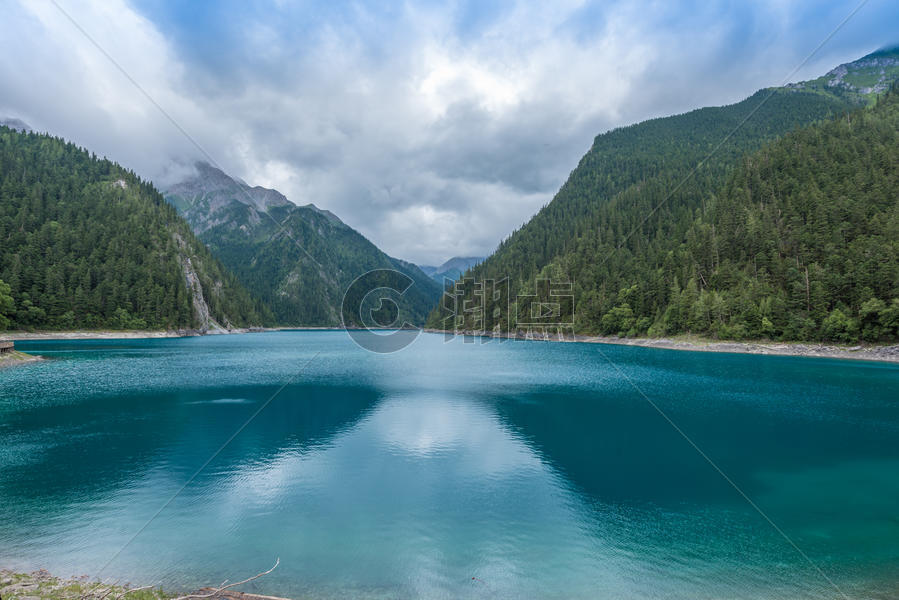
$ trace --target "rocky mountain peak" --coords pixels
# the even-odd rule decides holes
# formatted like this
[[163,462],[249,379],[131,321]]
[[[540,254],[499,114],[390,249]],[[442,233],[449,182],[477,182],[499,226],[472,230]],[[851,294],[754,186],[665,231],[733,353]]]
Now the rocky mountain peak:
[[191,204],[200,201],[208,204],[210,208],[217,209],[230,202],[234,201],[251,206],[258,210],[267,211],[274,207],[294,205],[279,191],[258,186],[250,186],[241,180],[231,177],[218,168],[206,162],[201,161],[194,164],[197,173],[170,187],[164,192],[168,196],[177,196],[183,201]]
[[881,94],[889,89],[893,82],[899,79],[899,45],[883,48],[854,61],[841,64],[817,79],[786,85],[787,89],[825,92],[839,94],[848,99],[863,103],[867,103],[871,96]]

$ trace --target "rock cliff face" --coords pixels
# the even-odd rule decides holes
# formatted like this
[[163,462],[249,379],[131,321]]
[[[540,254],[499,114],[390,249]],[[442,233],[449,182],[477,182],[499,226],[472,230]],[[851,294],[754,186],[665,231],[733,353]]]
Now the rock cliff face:
[[297,206],[276,190],[246,184],[205,163],[197,163],[195,174],[167,189],[164,196],[185,218],[198,236],[224,264],[237,274],[241,281],[269,307],[279,325],[340,325],[343,296],[352,281],[366,272],[377,269],[393,269],[405,274],[413,281],[412,287],[399,299],[401,316],[410,323],[421,324],[439,297],[440,287],[416,266],[390,257],[332,213],[312,205]]
[[[190,255],[188,246],[182,237],[176,233],[174,237],[180,252],[180,259],[187,289],[190,299],[197,328],[200,333],[223,333],[236,328],[228,317],[223,313],[220,323],[215,319],[204,295],[203,285],[198,270],[194,264],[194,260]],[[213,293],[222,294],[223,281],[212,280]]]
[[202,285],[198,276],[193,267],[190,257],[185,257],[183,261],[183,267],[188,291],[191,296],[192,303],[196,320],[200,325],[200,331],[205,333],[211,330],[222,330],[223,328],[212,319],[209,307],[204,298]]

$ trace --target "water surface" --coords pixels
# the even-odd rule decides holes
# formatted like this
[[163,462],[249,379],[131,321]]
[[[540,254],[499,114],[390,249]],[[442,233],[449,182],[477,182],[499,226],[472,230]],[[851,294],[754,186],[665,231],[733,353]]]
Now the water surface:
[[[511,341],[467,344],[427,334],[396,355],[371,354],[355,346],[343,332],[283,332],[181,339],[17,343],[17,347],[54,360],[0,371],[0,566],[155,583],[176,591],[243,578],[266,569],[280,556],[282,566],[246,589],[302,598],[840,598],[832,584],[852,598],[893,598],[899,588],[899,366],[821,359],[679,352],[632,347]],[[191,477],[274,394],[274,399],[191,481]],[[687,437],[760,508],[761,515],[683,436]],[[656,410],[643,394],[668,416],[683,435]]]

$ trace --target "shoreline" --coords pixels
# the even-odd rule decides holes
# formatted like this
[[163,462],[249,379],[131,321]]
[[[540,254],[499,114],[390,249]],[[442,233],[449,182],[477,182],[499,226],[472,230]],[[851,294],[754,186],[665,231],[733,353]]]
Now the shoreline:
[[[895,363],[899,363],[899,345],[847,345],[799,342],[755,341],[733,341],[708,339],[695,336],[689,336],[666,338],[621,338],[614,336],[560,335],[549,335],[514,333],[498,333],[459,331],[456,335],[528,341],[537,341],[571,343],[587,343],[643,347],[659,349],[700,352],[751,354],[759,355],[827,358]],[[425,333],[446,334],[444,330],[425,328]]]
[[77,330],[55,331],[37,331],[33,332],[19,331],[0,332],[0,339],[11,341],[46,341],[128,339],[145,339],[195,337],[211,335],[228,335],[272,331],[277,331],[277,329],[252,328],[244,329],[220,330],[211,330],[204,332],[197,330]]
[[[696,336],[683,336],[656,338],[621,338],[614,336],[562,335],[460,331],[456,335],[528,341],[562,342],[569,343],[592,343],[643,347],[668,350],[825,358],[899,363],[899,344],[891,345],[859,344],[849,345],[806,342],[748,341],[715,340]],[[11,341],[36,341],[157,339],[272,332],[309,331],[339,331],[343,327],[314,326],[299,327],[255,328],[201,331],[195,330],[82,330],[25,332],[21,331],[0,333],[0,338]],[[43,358],[18,352],[19,358],[0,360],[0,366],[8,366],[35,361]],[[445,334],[445,330],[422,328],[423,333]]]
[[[43,341],[91,340],[140,339],[160,339],[260,333],[300,331],[339,331],[361,329],[355,327],[345,328],[341,326],[297,326],[295,327],[273,327],[269,328],[259,327],[244,328],[227,330],[219,329],[205,331],[195,330],[76,330],[54,331],[0,331],[0,340],[9,341]],[[392,328],[383,328],[389,330]]]

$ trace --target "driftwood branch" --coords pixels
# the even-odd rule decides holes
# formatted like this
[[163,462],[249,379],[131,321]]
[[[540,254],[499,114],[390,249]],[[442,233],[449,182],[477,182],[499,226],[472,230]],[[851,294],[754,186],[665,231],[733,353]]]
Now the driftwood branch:
[[[99,580],[88,589],[75,596],[67,596],[65,600],[125,600],[130,593],[156,588],[152,585],[128,589],[126,584],[124,589],[117,589],[119,580],[111,582]],[[238,582],[227,584],[227,579],[220,584],[218,588],[206,593],[198,593],[182,596],[172,600],[200,600],[212,598],[228,589],[253,581],[273,572],[281,563],[279,557],[270,569]]]
[[80,600],[87,600],[91,598],[96,598],[96,593],[101,589],[103,585],[108,585],[111,591],[113,583],[109,583],[109,579],[105,584],[102,580],[97,579],[99,580],[87,590],[83,592],[80,597]]
[[219,594],[227,589],[241,585],[257,579],[269,574],[275,570],[280,565],[280,558],[278,558],[273,566],[268,570],[257,574],[244,580],[226,585],[222,585],[211,592],[203,594],[191,594],[179,597],[173,600],[179,600],[200,599],[211,598]]
[[119,580],[118,579],[112,583],[105,592],[100,596],[99,596],[98,600],[104,600],[112,593],[114,589],[118,584]]
[[131,593],[148,589],[151,589],[155,586],[149,585],[151,586],[144,586],[126,590],[122,592],[115,597],[115,600],[121,600],[127,595]]

